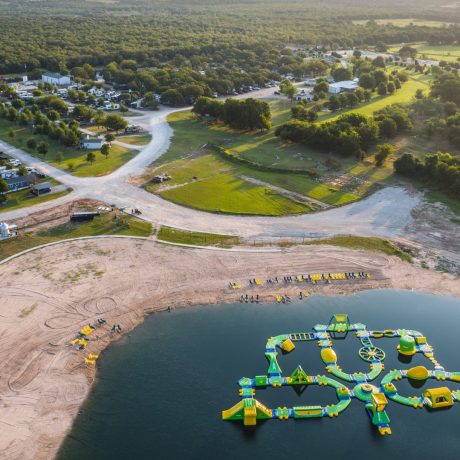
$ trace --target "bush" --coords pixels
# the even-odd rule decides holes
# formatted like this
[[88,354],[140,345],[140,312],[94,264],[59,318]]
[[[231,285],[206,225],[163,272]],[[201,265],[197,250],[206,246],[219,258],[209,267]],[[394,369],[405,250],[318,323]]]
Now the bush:
[[29,138],[31,139],[28,139],[26,144],[28,148],[35,151],[37,147],[37,141],[33,138]]

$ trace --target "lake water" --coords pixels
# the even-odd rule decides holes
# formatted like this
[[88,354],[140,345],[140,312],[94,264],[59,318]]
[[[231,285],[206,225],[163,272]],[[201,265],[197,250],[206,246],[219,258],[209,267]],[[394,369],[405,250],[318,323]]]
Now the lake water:
[[[268,336],[309,330],[317,323],[327,324],[332,313],[348,313],[352,322],[363,322],[371,329],[404,328],[420,330],[435,349],[435,356],[448,371],[460,371],[460,300],[412,292],[376,290],[345,297],[311,297],[305,301],[284,305],[240,304],[191,308],[153,315],[133,332],[107,350],[99,360],[97,380],[58,456],[59,460],[196,459],[238,459],[263,460],[279,458],[302,459],[313,457],[327,459],[451,459],[458,458],[460,443],[460,402],[447,410],[430,411],[402,406],[390,401],[387,409],[393,433],[390,437],[381,437],[371,423],[362,403],[354,399],[348,409],[336,418],[259,422],[255,429],[244,428],[240,422],[222,422],[220,412],[239,401],[237,379],[266,373],[267,365],[263,350]],[[291,388],[257,390],[256,398],[269,407],[300,405],[332,404],[337,401],[335,391],[329,387],[309,386],[300,396]],[[317,345],[311,342],[299,344],[291,354],[278,357],[284,374],[290,374],[299,363],[309,375],[325,374]],[[334,340],[339,365],[347,372],[368,371],[368,365],[358,357],[359,341],[350,333],[346,340]],[[417,354],[409,365],[398,361],[395,339],[374,339],[374,344],[386,350],[385,369],[407,369],[421,363],[432,369],[428,360]],[[406,379],[396,384],[401,395],[420,395],[424,388],[442,386],[458,390],[459,384],[429,380],[420,388],[413,388]]]

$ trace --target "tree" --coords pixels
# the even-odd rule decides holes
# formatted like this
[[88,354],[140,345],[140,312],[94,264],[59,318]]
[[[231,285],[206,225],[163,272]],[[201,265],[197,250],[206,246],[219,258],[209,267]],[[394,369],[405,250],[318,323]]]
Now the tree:
[[381,82],[377,87],[377,91],[380,96],[385,96],[387,93],[387,85],[383,82]]
[[381,167],[383,164],[386,158],[392,155],[394,155],[394,149],[392,145],[387,143],[385,144],[379,145],[377,146],[378,150],[376,154],[375,153],[376,166]]
[[389,82],[387,86],[387,90],[389,94],[393,94],[395,92],[396,88],[394,83],[393,82]]
[[379,123],[379,127],[380,133],[382,137],[390,139],[395,137],[398,131],[396,122],[391,118],[383,118]]
[[400,58],[404,60],[409,58],[414,59],[417,55],[417,49],[414,48],[407,45],[404,45],[399,51]]
[[185,99],[179,91],[175,89],[167,89],[161,96],[161,100],[162,104],[172,106],[174,107],[181,106],[185,105],[186,103]]
[[322,93],[327,93],[329,90],[329,86],[328,82],[324,80],[319,80],[314,87],[313,91],[317,94]]
[[57,153],[56,153],[55,157],[55,161],[59,163],[63,161],[64,157],[62,153],[63,152],[59,152]]
[[21,165],[18,169],[18,175],[21,176],[27,176],[29,173],[27,169],[24,165]]
[[8,132],[8,136],[12,139],[13,139],[16,137],[16,133],[15,132],[11,127]]
[[89,107],[85,105],[75,105],[72,112],[72,116],[77,119],[82,120],[89,122],[96,114],[95,110],[94,110]]
[[423,89],[417,89],[415,94],[415,98],[419,100],[424,98],[424,94]]
[[296,93],[296,89],[295,87],[290,80],[282,80],[280,84],[280,92],[287,97],[292,101]]
[[359,86],[363,87],[364,89],[373,90],[376,86],[376,81],[373,75],[369,73],[365,73],[360,76],[359,82]]
[[142,101],[142,107],[147,108],[153,110],[157,110],[159,106],[159,103],[154,93],[150,91],[150,92],[145,93],[144,97]]
[[96,159],[94,152],[88,152],[86,156],[86,161],[90,163],[91,164],[93,164]]
[[120,115],[116,114],[111,114],[107,116],[105,120],[104,125],[108,130],[116,131],[117,132],[121,130],[123,130],[128,126],[128,122]]
[[110,153],[110,148],[111,148],[110,144],[106,143],[104,143],[101,148],[101,154],[105,156],[105,159],[107,159]]
[[105,135],[105,139],[109,144],[112,143],[115,139],[115,135],[112,133],[108,133]]
[[4,202],[7,198],[7,193],[9,189],[8,185],[4,179],[0,178],[0,201]]
[[49,115],[49,119],[53,121],[59,120],[60,118],[60,113],[58,111],[54,110],[50,110]]
[[366,123],[364,123],[357,127],[357,131],[360,136],[360,141],[361,147],[366,153],[376,143],[379,135],[379,125],[375,122],[370,120]]
[[35,151],[37,147],[37,143],[35,139],[33,138],[31,138],[27,140],[26,144],[28,148],[34,151]]
[[70,160],[67,164],[67,169],[68,167],[69,171],[73,171],[75,167],[75,162],[71,161]]
[[339,82],[340,81],[350,80],[352,78],[352,74],[350,70],[341,66],[332,70],[331,74],[335,81]]
[[49,148],[49,146],[46,142],[42,141],[37,146],[37,152],[45,157],[48,152]]
[[381,56],[377,56],[372,62],[375,67],[385,68],[385,61],[383,57]]
[[330,110],[334,112],[338,110],[340,108],[340,104],[337,97],[338,96],[332,95],[331,94],[328,105],[329,109]]
[[353,93],[347,93],[346,95],[347,101],[347,105],[350,107],[354,107],[359,103],[359,99],[357,95]]

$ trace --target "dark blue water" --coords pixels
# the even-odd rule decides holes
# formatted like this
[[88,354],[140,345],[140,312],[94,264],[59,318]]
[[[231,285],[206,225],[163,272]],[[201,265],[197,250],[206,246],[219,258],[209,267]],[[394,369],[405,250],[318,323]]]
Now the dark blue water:
[[[305,301],[288,305],[258,305],[252,304],[200,307],[153,315],[132,333],[105,351],[98,364],[98,379],[59,455],[59,460],[178,459],[237,459],[264,460],[276,458],[303,459],[311,457],[327,459],[458,459],[460,443],[460,402],[447,410],[429,412],[425,409],[413,409],[390,402],[387,408],[393,434],[389,437],[380,436],[370,422],[362,403],[355,400],[338,418],[282,421],[272,420],[260,424],[254,429],[245,429],[239,422],[221,422],[221,412],[239,401],[237,381],[240,377],[266,373],[267,365],[263,352],[267,336],[288,332],[309,331],[316,323],[327,323],[332,313],[347,312],[353,321],[366,323],[369,329],[408,328],[423,332],[435,349],[435,356],[449,371],[460,371],[460,300],[418,293],[383,290],[366,292],[348,297],[312,297]],[[291,388],[257,390],[256,398],[269,407],[336,403],[335,391],[327,387],[309,386],[300,396]],[[294,352],[279,359],[283,372],[288,375],[299,363],[310,374],[325,373],[317,345],[311,342],[296,348]],[[341,367],[347,372],[368,370],[368,365],[358,357],[359,341],[351,333],[346,340],[334,340]],[[397,340],[381,339],[373,342],[387,352],[386,369],[407,369],[421,363],[432,369],[429,361],[416,354],[411,363],[400,363],[396,350]],[[419,395],[425,388],[443,386],[458,389],[457,383],[429,381],[420,388],[413,388],[406,379],[396,384],[401,395]]]

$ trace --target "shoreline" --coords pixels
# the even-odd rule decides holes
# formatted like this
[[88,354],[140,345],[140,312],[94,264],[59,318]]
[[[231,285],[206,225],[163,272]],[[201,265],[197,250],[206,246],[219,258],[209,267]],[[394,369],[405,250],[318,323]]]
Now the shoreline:
[[[313,295],[338,295],[379,288],[406,289],[460,297],[460,282],[454,276],[417,268],[396,258],[377,253],[370,253],[331,246],[300,246],[273,252],[218,251],[167,246],[151,241],[109,238],[64,243],[29,253],[3,264],[0,282],[0,354],[4,367],[0,380],[0,420],[3,429],[0,444],[0,459],[51,459],[55,457],[81,406],[86,399],[96,378],[96,368],[84,366],[84,357],[91,353],[98,354],[144,321],[147,315],[166,309],[237,302],[241,294],[259,294],[262,302],[273,301],[276,293],[298,297],[300,285],[265,284],[265,279],[284,274],[353,271],[371,272],[371,280],[345,281],[327,285],[302,284],[301,290],[307,290]],[[85,350],[77,351],[68,343],[85,324],[92,323],[103,317],[108,323],[92,333],[100,339],[89,342]],[[259,277],[264,281],[263,287],[250,287],[246,280]],[[122,326],[122,334],[106,335],[114,323]],[[241,290],[228,289],[229,280],[241,284]]]

